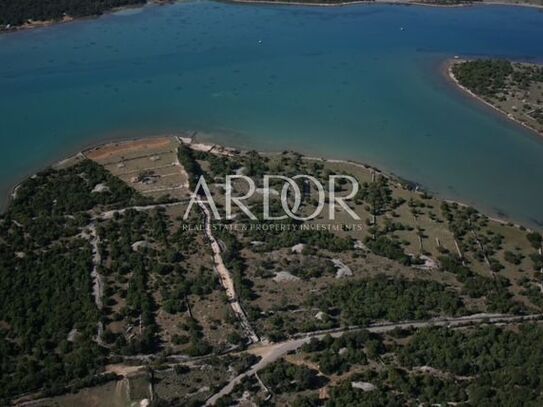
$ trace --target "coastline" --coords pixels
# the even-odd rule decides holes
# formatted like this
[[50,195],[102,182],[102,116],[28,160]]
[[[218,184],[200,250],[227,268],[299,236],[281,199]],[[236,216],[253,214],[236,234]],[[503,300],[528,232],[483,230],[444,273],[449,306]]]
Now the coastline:
[[516,118],[511,114],[497,107],[461,84],[455,76],[453,70],[454,65],[468,61],[464,59],[449,59],[445,61],[443,71],[445,76],[449,83],[453,83],[456,87],[476,101],[483,104],[499,114],[502,117],[518,125],[522,126],[524,130],[527,130],[531,133],[539,137],[543,137],[543,133]]
[[[24,181],[42,170],[55,167],[78,158],[86,158],[87,152],[109,145],[119,145],[149,139],[167,137],[174,138],[180,143],[186,144],[199,151],[204,151],[227,155],[235,151],[246,154],[249,150],[206,141],[195,141],[198,131],[187,131],[177,133],[159,134],[131,137],[108,137],[97,143],[90,143],[83,146],[77,151],[59,160],[55,160],[31,174],[26,176],[9,189],[9,193],[4,197],[0,212],[4,212],[15,198],[18,189]],[[491,220],[504,225],[509,225],[519,228],[524,228],[529,231],[536,230],[531,226],[527,226],[517,222],[506,216],[492,215],[488,214],[486,210],[481,209],[475,204],[470,204],[456,199],[448,198],[439,193],[435,193],[426,189],[424,185],[404,179],[394,173],[388,172],[369,164],[354,160],[346,159],[339,159],[321,156],[314,156],[301,153],[302,159],[309,161],[318,161],[333,164],[342,164],[355,166],[365,170],[374,172],[403,187],[411,184],[416,187],[411,191],[421,195],[428,193],[445,202],[457,204],[464,207],[472,207]],[[263,156],[281,155],[284,151],[262,151],[257,152]]]
[[374,4],[383,5],[412,6],[417,6],[441,8],[459,8],[476,6],[480,5],[495,6],[505,6],[526,7],[539,9],[543,9],[543,4],[521,3],[513,3],[501,1],[477,1],[453,4],[440,4],[422,1],[412,0],[365,0],[343,1],[334,3],[322,2],[305,2],[302,0],[292,1],[280,0],[276,1],[270,0],[217,0],[225,3],[246,4],[282,5],[302,6],[321,7],[341,7],[353,5],[370,5]]
[[[78,158],[86,158],[86,152],[110,145],[116,145],[149,139],[168,137],[174,138],[180,143],[186,144],[197,150],[217,153],[227,155],[234,151],[245,153],[254,150],[236,146],[227,146],[220,143],[216,143],[209,139],[212,135],[193,130],[186,130],[177,132],[131,136],[107,136],[97,142],[84,143],[76,150],[71,150],[64,158],[52,160],[47,164],[23,176],[14,184],[6,188],[7,192],[0,202],[0,213],[4,212],[15,198],[18,189],[22,183],[41,171],[58,166]],[[393,172],[384,170],[374,165],[355,160],[313,155],[300,152],[302,159],[310,161],[319,161],[334,164],[342,164],[356,166],[383,176],[390,181],[403,186],[410,185],[414,186],[413,192],[422,195],[427,193],[434,196],[444,202],[457,204],[464,207],[472,207],[489,219],[504,225],[511,225],[517,228],[524,228],[529,231],[540,230],[536,225],[528,226],[513,219],[508,216],[495,213],[491,214],[494,210],[490,207],[484,208],[474,203],[463,202],[460,198],[448,197],[444,194],[427,189],[423,184],[403,178]],[[278,151],[257,149],[257,152],[263,156],[281,155],[285,150]],[[206,140],[199,141],[195,140],[200,133],[208,136]],[[491,107],[503,116],[502,112],[488,104]],[[479,99],[475,94],[475,98]]]
[[63,158],[52,158],[48,160],[42,165],[37,165],[31,170],[19,174],[12,179],[13,182],[5,182],[5,191],[2,187],[2,196],[0,196],[0,214],[4,213],[13,200],[16,196],[17,190],[23,182],[40,172],[50,168],[54,168],[80,156],[84,157],[84,153],[90,150],[103,146],[118,143],[118,144],[145,139],[157,138],[167,136],[172,136],[172,134],[148,134],[150,135],[127,136],[106,136],[93,142],[86,142],[80,143],[77,147],[67,149],[56,156],[60,156]]
[[[344,164],[354,166],[374,173],[384,177],[389,181],[397,184],[397,186],[405,186],[410,183],[416,185],[416,188],[411,191],[417,194],[422,195],[429,193],[433,193],[425,189],[423,185],[403,179],[395,174],[384,171],[374,166],[354,160],[329,158],[316,156],[306,155],[301,152],[301,160],[314,161],[333,164]],[[181,143],[185,144],[198,151],[213,152],[216,154],[228,155],[233,151],[238,151],[246,154],[249,150],[235,148],[216,143],[200,142],[194,143],[194,137],[173,136]],[[454,204],[464,207],[472,207],[492,221],[505,225],[509,225],[518,228],[524,228],[529,231],[533,231],[534,229],[511,220],[506,217],[493,216],[487,214],[473,205],[458,200],[445,198],[436,193],[435,196],[440,200],[447,203]],[[257,152],[263,156],[275,156],[283,154],[277,151],[273,152],[259,151]]]
[[482,3],[448,4],[436,4],[406,0],[364,0],[344,1],[332,3],[322,2],[287,1],[283,0],[274,1],[272,0],[218,0],[225,3],[246,4],[254,4],[277,5],[307,6],[312,7],[341,7],[355,5],[386,5],[409,6],[420,6],[446,8],[453,8],[471,6],[475,4],[484,4]]
[[[320,2],[306,2],[302,0],[293,1],[277,0],[279,1],[267,0],[211,0],[225,3],[255,5],[284,5],[318,7],[341,7],[355,5],[375,5],[418,6],[426,7],[447,8],[459,8],[476,6],[480,5],[495,6],[501,6],[524,7],[539,9],[543,9],[543,4],[521,3],[513,3],[501,1],[480,1],[452,4],[439,4],[422,1],[412,0],[365,0],[343,1],[334,3]],[[0,35],[5,34],[11,34],[41,28],[87,20],[97,19],[103,16],[120,12],[124,10],[137,9],[143,9],[150,6],[163,6],[183,2],[183,0],[149,0],[141,5],[136,4],[113,8],[100,14],[78,17],[66,16],[58,20],[39,20],[13,27],[0,29]]]
[[45,28],[53,26],[60,25],[81,21],[98,19],[104,16],[110,15],[128,10],[141,9],[152,6],[161,6],[175,3],[178,0],[147,0],[147,2],[143,4],[136,4],[117,7],[111,9],[103,12],[104,13],[79,17],[65,16],[61,19],[55,20],[56,19],[46,20],[28,20],[28,22],[21,25],[8,28],[0,29],[0,35],[5,34],[14,34],[18,32],[22,32],[41,28]]

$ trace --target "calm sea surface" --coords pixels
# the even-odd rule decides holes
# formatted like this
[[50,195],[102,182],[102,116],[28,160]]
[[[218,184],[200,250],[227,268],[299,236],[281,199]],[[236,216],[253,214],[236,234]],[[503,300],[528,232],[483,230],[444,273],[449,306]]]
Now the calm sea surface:
[[9,187],[26,175],[85,146],[111,137],[127,137],[196,129],[203,138],[232,145],[270,150],[296,149],[308,153],[367,162],[421,184],[444,197],[464,200],[491,214],[501,214],[530,225],[543,224],[543,139],[531,134],[467,98],[445,80],[440,70],[443,61],[454,56],[495,56],[543,62],[543,12],[530,8],[491,6],[454,8],[372,5],[359,5],[337,8],[235,5],[203,1],[119,12],[100,18],[0,36],[0,191],[5,197]]

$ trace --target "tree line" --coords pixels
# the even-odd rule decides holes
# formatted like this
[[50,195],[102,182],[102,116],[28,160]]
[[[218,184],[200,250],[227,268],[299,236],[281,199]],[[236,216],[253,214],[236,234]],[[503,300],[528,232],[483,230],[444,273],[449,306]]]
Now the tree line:
[[82,17],[95,15],[99,15],[109,10],[119,7],[134,5],[142,5],[146,3],[146,0],[50,0],[46,1],[40,0],[4,0],[0,2],[0,25],[10,25],[15,26],[20,25],[30,20],[37,20],[41,21],[54,20],[61,20],[64,16],[77,17]]

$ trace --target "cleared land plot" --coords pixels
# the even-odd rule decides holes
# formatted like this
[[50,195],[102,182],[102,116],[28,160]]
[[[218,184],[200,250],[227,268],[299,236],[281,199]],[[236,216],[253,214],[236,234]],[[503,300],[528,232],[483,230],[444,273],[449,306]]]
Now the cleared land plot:
[[177,154],[178,141],[173,137],[163,137],[154,139],[124,142],[102,146],[85,152],[86,156],[102,165],[113,174],[144,195],[157,199],[167,196],[171,199],[179,200],[189,196],[187,175],[178,163]]

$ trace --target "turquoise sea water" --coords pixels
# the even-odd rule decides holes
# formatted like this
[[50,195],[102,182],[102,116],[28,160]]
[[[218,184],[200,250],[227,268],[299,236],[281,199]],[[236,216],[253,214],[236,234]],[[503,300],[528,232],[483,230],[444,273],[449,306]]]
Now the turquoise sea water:
[[543,11],[517,7],[484,6],[447,9],[409,6],[359,5],[338,8],[236,5],[204,1],[132,10],[85,21],[0,36],[0,183],[3,196],[13,183],[50,162],[105,138],[134,136],[196,129],[215,141],[238,146],[271,150],[296,149],[307,153],[366,162],[419,183],[443,196],[469,202],[491,214],[499,213],[531,225],[543,222],[543,140],[511,123],[465,96],[446,81],[440,71],[441,62],[453,56],[499,56],[543,62]]

